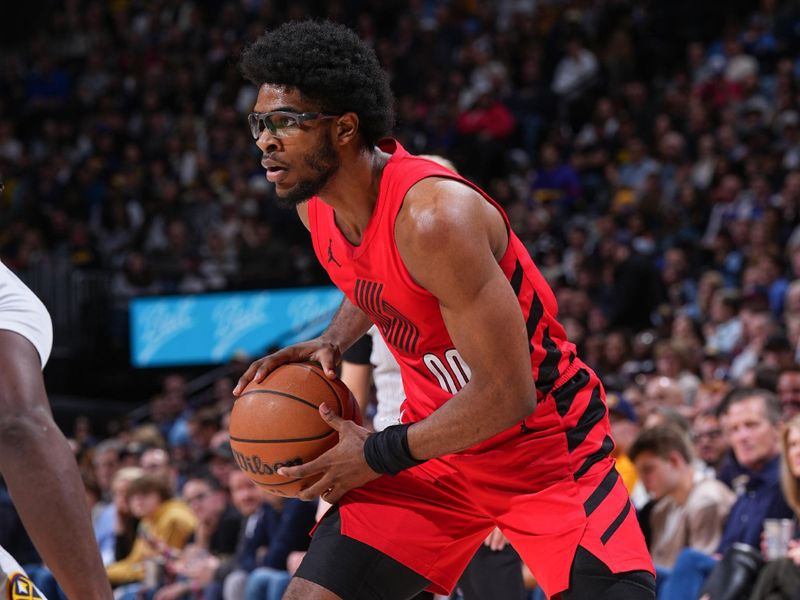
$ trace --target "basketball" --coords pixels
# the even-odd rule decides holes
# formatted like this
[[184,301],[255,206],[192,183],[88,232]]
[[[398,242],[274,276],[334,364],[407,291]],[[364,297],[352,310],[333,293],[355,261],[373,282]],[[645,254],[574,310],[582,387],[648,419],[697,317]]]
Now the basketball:
[[336,415],[361,424],[361,417],[355,399],[342,381],[328,379],[317,364],[306,362],[282,364],[259,383],[251,382],[237,399],[230,416],[230,441],[236,463],[255,483],[267,491],[280,496],[293,497],[320,478],[319,474],[300,479],[285,478],[277,473],[280,467],[306,464],[338,443],[338,432],[330,427],[318,413],[319,404],[325,403]]

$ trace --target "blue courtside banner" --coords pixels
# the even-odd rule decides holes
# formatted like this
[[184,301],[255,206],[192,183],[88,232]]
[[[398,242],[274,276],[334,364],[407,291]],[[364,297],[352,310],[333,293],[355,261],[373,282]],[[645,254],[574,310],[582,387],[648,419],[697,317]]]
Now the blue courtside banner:
[[225,363],[236,354],[243,353],[251,358],[261,357],[266,350],[304,340],[318,335],[327,325],[341,302],[343,295],[338,289],[331,287],[316,287],[247,292],[217,293],[213,294],[139,298],[132,300],[130,306],[131,356],[132,364],[137,367],[153,367]]

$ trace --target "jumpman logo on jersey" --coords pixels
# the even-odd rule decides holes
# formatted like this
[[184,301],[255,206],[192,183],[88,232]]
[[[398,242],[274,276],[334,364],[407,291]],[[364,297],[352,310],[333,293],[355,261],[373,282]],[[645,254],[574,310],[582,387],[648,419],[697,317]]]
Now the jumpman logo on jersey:
[[342,266],[335,258],[333,254],[332,247],[332,239],[329,239],[328,253],[328,257],[327,262],[330,263],[332,262],[341,268]]

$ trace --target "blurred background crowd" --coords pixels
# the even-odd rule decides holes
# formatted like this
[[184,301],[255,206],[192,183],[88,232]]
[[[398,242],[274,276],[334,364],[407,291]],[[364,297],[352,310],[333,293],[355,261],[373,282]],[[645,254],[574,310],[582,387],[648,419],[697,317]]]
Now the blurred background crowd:
[[[315,515],[304,504],[262,495],[236,472],[226,437],[233,383],[244,362],[203,369],[135,371],[128,362],[127,304],[136,296],[328,284],[296,216],[275,205],[246,124],[257,90],[238,73],[238,56],[246,43],[284,20],[322,16],[348,24],[376,50],[396,92],[396,136],[411,152],[444,155],[506,208],[515,229],[557,294],[561,320],[584,359],[600,373],[607,389],[620,466],[661,566],[674,569],[683,545],[711,553],[739,540],[758,547],[760,532],[736,533],[734,524],[793,515],[798,499],[779,484],[780,451],[800,444],[787,424],[800,410],[800,12],[798,1],[670,2],[619,0],[344,0],[295,2],[248,0],[70,0],[22,3],[0,27],[0,171],[6,187],[0,198],[0,257],[41,296],[54,316],[56,345],[46,377],[60,424],[74,441],[105,560],[120,597],[168,582],[155,598],[272,598],[266,590],[294,565]],[[672,486],[654,480],[652,460],[677,460],[671,451],[684,458],[695,478],[721,480],[731,495],[704,545],[689,541],[659,556],[665,498],[687,510]],[[8,496],[0,494],[0,543],[8,548],[25,546]],[[769,506],[741,507],[758,482],[770,488]],[[755,398],[759,413],[737,429],[736,412]],[[681,430],[683,445],[647,433],[655,427]],[[36,565],[33,547],[22,561]]]

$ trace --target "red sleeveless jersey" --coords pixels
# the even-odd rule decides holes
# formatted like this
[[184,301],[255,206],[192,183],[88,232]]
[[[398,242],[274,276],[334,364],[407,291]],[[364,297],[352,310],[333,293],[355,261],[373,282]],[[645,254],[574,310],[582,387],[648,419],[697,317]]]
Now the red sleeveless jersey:
[[[499,264],[514,291],[527,326],[531,367],[539,402],[535,412],[518,425],[464,451],[435,458],[392,477],[380,477],[345,494],[340,503],[341,532],[385,553],[432,581],[430,590],[448,595],[479,544],[496,524],[505,532],[549,596],[568,588],[572,561],[579,543],[616,573],[653,568],[627,492],[609,455],[613,447],[603,388],[595,373],[579,360],[556,318],[556,298],[519,239],[509,230],[509,245]],[[386,140],[380,148],[392,155],[382,173],[376,207],[359,246],[352,246],[336,227],[333,210],[317,197],[309,202],[309,220],[315,253],[335,284],[374,321],[400,365],[405,393],[403,422],[414,422],[427,417],[469,382],[470,370],[456,350],[443,321],[437,299],[412,280],[397,250],[394,233],[396,219],[409,188],[426,177],[451,178],[474,188],[507,219],[500,207],[482,191],[451,171],[431,161],[408,154],[396,141]]]
[[[414,184],[427,177],[442,177],[460,181],[476,190],[502,214],[509,231],[508,247],[499,264],[517,296],[522,314],[527,324],[532,371],[539,400],[582,368],[588,368],[576,358],[574,345],[567,341],[563,327],[556,320],[557,306],[554,294],[519,239],[510,229],[507,217],[499,205],[475,185],[437,163],[410,154],[395,140],[384,140],[379,147],[392,155],[384,169],[374,212],[359,246],[352,245],[335,225],[333,209],[316,196],[309,201],[309,221],[315,253],[336,286],[374,321],[400,365],[406,397],[403,407],[403,422],[414,422],[425,418],[462,388],[470,378],[470,370],[457,351],[444,324],[437,299],[413,280],[403,262],[395,243],[395,222],[407,192]],[[533,429],[537,426],[535,414],[522,425]]]

